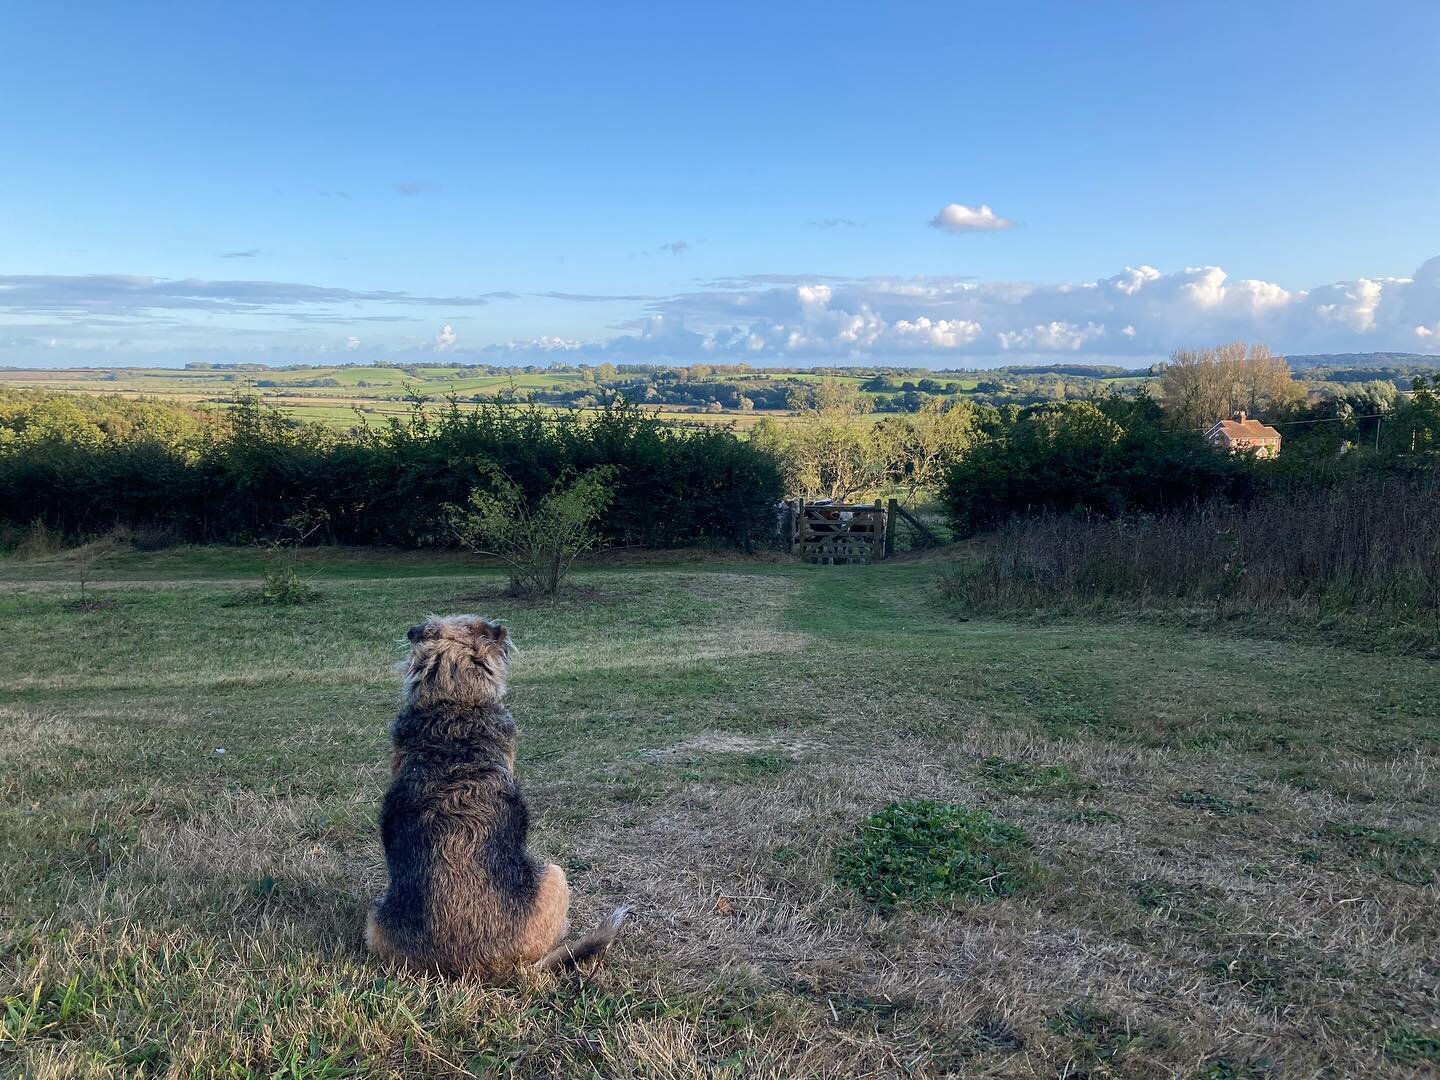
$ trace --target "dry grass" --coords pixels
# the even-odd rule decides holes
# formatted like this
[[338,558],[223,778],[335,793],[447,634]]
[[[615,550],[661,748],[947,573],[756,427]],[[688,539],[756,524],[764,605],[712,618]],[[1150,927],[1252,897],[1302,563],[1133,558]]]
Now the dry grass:
[[946,593],[971,611],[992,612],[1028,607],[1072,610],[1178,610],[1223,622],[1235,620],[1311,627],[1326,636],[1403,652],[1440,656],[1440,474],[1430,473],[1405,479],[1372,477],[1331,488],[1264,493],[1245,508],[1219,503],[1164,515],[1107,519],[1045,514],[1015,520],[990,537],[980,556],[944,582]]
[[[320,605],[284,610],[225,607],[238,585],[210,584],[162,555],[118,567],[131,582],[152,566],[166,587],[113,589],[115,608],[75,613],[39,585],[0,594],[13,658],[0,677],[0,998],[0,1071],[33,1076],[605,1076],[628,1077],[1072,1076],[1421,1075],[1437,1024],[1436,787],[1440,674],[1433,665],[1292,642],[1244,642],[1150,626],[958,622],[929,601],[938,567],[923,561],[846,569],[724,565],[582,570],[587,602],[551,608],[494,603],[521,643],[512,697],[538,849],[567,865],[581,927],[621,900],[638,909],[606,967],[585,983],[525,977],[498,988],[398,976],[369,964],[358,946],[364,906],[384,880],[373,817],[385,782],[385,727],[394,704],[396,642],[405,625],[446,599],[494,586],[462,564],[339,566]],[[834,851],[886,802],[918,797],[987,810],[1031,836],[1038,879],[1025,891],[980,907],[902,907],[886,918],[835,882]],[[196,555],[227,581],[236,567],[213,555]]]

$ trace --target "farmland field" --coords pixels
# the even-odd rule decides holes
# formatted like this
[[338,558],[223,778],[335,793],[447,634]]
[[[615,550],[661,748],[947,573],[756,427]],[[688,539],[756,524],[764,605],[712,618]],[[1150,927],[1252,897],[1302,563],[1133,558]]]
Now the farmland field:
[[[151,398],[200,408],[224,409],[239,395],[253,395],[291,417],[343,428],[383,423],[387,417],[407,414],[412,393],[437,401],[454,394],[464,408],[506,397],[523,401],[531,394],[589,395],[589,401],[565,403],[563,398],[539,406],[560,411],[588,411],[607,391],[576,371],[527,371],[517,368],[502,375],[459,366],[372,367],[342,365],[327,367],[248,369],[0,369],[0,387]],[[642,406],[670,423],[727,427],[744,432],[766,416],[783,422],[795,415],[787,408],[742,409],[729,396],[716,412],[699,405],[646,400]],[[713,378],[733,389],[761,388],[802,389],[828,380],[858,389],[875,406],[891,395],[866,388],[866,376],[796,371],[774,372],[759,370]],[[1152,380],[1144,374],[1122,377],[1071,379],[1072,383],[1094,393],[1133,393]],[[979,379],[972,375],[927,373],[943,384],[952,384],[953,398],[978,400]],[[920,379],[918,374],[896,378]]]
[[[448,555],[316,550],[303,557],[322,599],[282,609],[246,602],[261,565],[250,550],[183,548],[147,554],[98,548],[0,565],[7,662],[1,672],[0,1073],[31,1076],[937,1076],[1420,1076],[1440,1063],[1440,922],[1436,901],[1440,665],[1330,647],[1149,623],[969,619],[940,602],[935,582],[957,551],[863,568],[802,567],[786,561],[674,555],[599,562],[578,572],[575,589],[551,607],[506,599],[500,572]],[[397,700],[393,665],[405,627],[426,613],[466,610],[504,618],[519,643],[511,695],[537,850],[568,868],[579,929],[621,901],[637,910],[604,968],[583,982],[532,977],[492,988],[402,976],[369,963],[358,944],[366,904],[384,885],[374,814],[388,778],[386,728]],[[869,816],[891,803],[919,799],[993,813],[1025,868],[1017,887],[993,898],[872,904],[839,865]]]
[[[530,373],[516,370],[513,375],[477,375],[457,367],[378,368],[366,366],[252,371],[153,369],[132,368],[51,370],[29,369],[0,369],[0,386],[153,399],[200,408],[227,408],[237,395],[253,395],[291,417],[343,428],[382,423],[388,417],[405,415],[411,409],[406,397],[415,392],[436,401],[454,393],[464,399],[497,400],[502,391],[512,390],[523,397],[526,392],[583,388],[578,372]],[[647,407],[670,422],[748,430],[764,415],[784,420],[786,412],[712,412],[660,405]],[[560,411],[594,412],[590,409],[556,409]],[[338,385],[313,385],[329,381]]]

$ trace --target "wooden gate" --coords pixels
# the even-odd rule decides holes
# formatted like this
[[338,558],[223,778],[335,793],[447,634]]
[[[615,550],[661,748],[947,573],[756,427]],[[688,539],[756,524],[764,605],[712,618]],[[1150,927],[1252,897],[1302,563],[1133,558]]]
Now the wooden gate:
[[853,505],[830,503],[808,503],[798,501],[792,504],[792,551],[808,561],[829,565],[844,564],[866,564],[885,557],[887,512],[881,503]]

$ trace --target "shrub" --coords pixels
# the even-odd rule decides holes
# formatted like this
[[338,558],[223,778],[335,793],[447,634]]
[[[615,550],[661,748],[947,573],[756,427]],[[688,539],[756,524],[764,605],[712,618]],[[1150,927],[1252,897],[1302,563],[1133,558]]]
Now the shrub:
[[601,466],[590,470],[569,482],[560,481],[532,505],[518,486],[502,475],[495,476],[492,491],[478,488],[471,492],[467,509],[448,507],[457,538],[469,550],[498,557],[510,567],[512,588],[517,592],[555,596],[575,559],[601,542],[594,523],[613,499],[613,467]]
[[883,911],[902,903],[920,903],[951,899],[980,903],[1015,893],[1029,882],[1031,873],[1026,852],[1031,843],[1022,828],[997,821],[988,812],[922,800],[891,803],[861,825],[854,840],[837,854],[837,879]]
[[958,535],[994,529],[1017,515],[1050,512],[1112,516],[1131,511],[1163,511],[1218,497],[1235,498],[1247,491],[1254,465],[1248,458],[1217,453],[1195,433],[1164,429],[1159,408],[1145,397],[1132,401],[1076,402],[1009,411],[968,454],[953,461],[946,471],[943,499]]

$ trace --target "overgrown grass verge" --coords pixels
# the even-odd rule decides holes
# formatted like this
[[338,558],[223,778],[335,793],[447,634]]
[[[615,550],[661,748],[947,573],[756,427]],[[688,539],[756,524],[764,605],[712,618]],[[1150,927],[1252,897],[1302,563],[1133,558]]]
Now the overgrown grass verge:
[[1364,487],[1259,496],[1246,508],[1217,502],[1188,512],[1108,518],[1049,514],[1016,519],[976,544],[974,556],[957,564],[938,581],[942,598],[968,613],[1160,614],[1194,625],[1273,636],[1311,635],[1356,647],[1440,657],[1440,476],[1427,475]]

